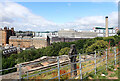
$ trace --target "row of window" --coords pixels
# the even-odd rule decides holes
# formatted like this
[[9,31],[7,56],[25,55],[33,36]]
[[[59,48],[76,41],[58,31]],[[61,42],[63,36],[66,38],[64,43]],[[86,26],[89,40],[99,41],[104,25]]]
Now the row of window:
[[[103,30],[95,30],[95,32],[100,33],[105,33],[107,31]],[[112,33],[116,33],[116,31],[114,30],[110,30],[107,32]]]
[[13,49],[3,50],[3,54],[8,54],[14,52],[18,51],[17,50],[16,48]]

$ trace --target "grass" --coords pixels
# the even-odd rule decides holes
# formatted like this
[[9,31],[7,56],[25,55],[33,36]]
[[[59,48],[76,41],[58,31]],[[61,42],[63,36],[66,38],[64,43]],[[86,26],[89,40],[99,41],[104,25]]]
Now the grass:
[[108,77],[115,77],[116,75],[116,73],[110,73],[112,74]]

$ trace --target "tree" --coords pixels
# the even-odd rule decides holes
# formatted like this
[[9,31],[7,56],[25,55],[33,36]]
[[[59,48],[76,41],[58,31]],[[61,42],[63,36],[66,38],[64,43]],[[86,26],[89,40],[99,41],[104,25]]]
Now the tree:
[[68,54],[70,50],[70,48],[68,47],[64,47],[66,48],[62,48],[59,52],[59,55],[68,55]]
[[120,41],[120,34],[119,36],[116,35],[112,37],[116,38],[115,39],[117,45]]
[[118,30],[117,35],[120,35],[120,30]]
[[104,37],[103,40],[108,42],[109,43],[110,41],[110,46],[115,46],[116,42],[115,38],[112,36],[108,37]]
[[108,45],[108,42],[107,41],[99,40],[93,44],[86,49],[86,52],[89,53],[94,52],[96,50],[97,51],[106,49]]
[[84,44],[86,43],[86,39],[83,39],[79,40],[75,42],[76,48],[79,53],[82,53],[83,51]]
[[84,44],[83,50],[84,50],[85,53],[86,51],[86,49],[90,46],[96,42],[96,39],[87,39],[87,40]]

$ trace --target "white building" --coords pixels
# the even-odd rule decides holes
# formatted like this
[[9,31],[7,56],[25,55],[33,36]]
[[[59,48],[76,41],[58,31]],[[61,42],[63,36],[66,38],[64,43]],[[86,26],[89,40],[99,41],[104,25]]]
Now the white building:
[[34,32],[33,35],[35,37],[45,37],[49,36],[51,39],[51,37],[55,37],[59,35],[58,34],[57,31],[52,31],[54,32],[45,31],[47,32]]
[[[100,27],[95,27],[93,28],[94,32],[97,32],[98,33],[98,37],[105,37],[106,28]],[[109,28],[108,27],[108,32],[109,36],[113,36],[117,34],[118,28],[118,27],[115,28],[113,27]]]
[[66,29],[68,30],[64,29],[60,29],[62,30],[58,31],[58,37],[72,38],[93,38],[97,37],[98,32],[97,34],[97,32],[89,31],[78,31],[71,29]]

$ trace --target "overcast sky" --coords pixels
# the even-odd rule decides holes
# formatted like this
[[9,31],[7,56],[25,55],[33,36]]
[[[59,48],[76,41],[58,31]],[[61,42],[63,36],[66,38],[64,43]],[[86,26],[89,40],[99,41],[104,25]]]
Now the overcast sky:
[[108,16],[109,18],[109,27],[116,27],[118,24],[118,7],[117,2],[0,2],[0,27],[4,28],[3,27],[5,26],[10,27],[15,27],[15,30],[22,30],[43,31],[51,31],[58,30],[63,28],[68,29],[76,29],[74,30],[87,29],[87,30],[91,29],[96,26],[104,27],[105,25],[105,16]]

